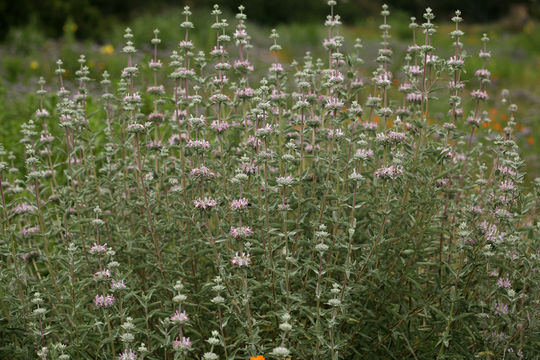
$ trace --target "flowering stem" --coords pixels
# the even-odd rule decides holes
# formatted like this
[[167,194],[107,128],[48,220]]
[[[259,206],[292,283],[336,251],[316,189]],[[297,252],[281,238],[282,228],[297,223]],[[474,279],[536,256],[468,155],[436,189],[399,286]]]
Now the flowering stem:
[[116,354],[114,342],[114,339],[112,335],[112,329],[110,319],[107,310],[104,310],[106,320],[108,329],[108,334],[111,341],[110,342],[110,348],[113,360],[115,358]]
[[140,140],[139,138],[139,134],[136,134],[136,138],[134,140],[135,153],[136,161],[138,169],[138,177],[140,181],[145,204],[147,214],[147,218],[149,223],[149,227],[154,244],[156,255],[158,261],[158,265],[162,278],[165,278],[160,252],[159,245],[156,233],[154,227],[154,225],[150,207],[149,204],[143,177],[142,172],[141,156],[139,144]]

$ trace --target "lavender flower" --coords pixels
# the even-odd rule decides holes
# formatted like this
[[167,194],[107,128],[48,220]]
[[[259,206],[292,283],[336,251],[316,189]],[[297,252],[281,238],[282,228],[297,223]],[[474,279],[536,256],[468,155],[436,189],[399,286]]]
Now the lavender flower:
[[238,267],[248,267],[251,263],[251,256],[248,252],[247,254],[243,252],[239,255],[238,251],[233,257],[231,261],[231,265]]
[[253,231],[250,226],[245,226],[237,227],[231,226],[229,234],[234,238],[237,239],[245,239],[250,236],[253,235]]
[[100,253],[105,253],[108,251],[107,244],[102,244],[94,243],[92,247],[90,248],[90,252],[91,254]]
[[500,189],[503,191],[507,191],[507,192],[515,190],[516,188],[515,184],[510,180],[504,180],[500,185]]
[[203,210],[208,210],[214,208],[217,204],[215,200],[210,197],[205,197],[203,198],[198,198],[193,201],[194,207]]
[[343,101],[342,101],[335,97],[331,97],[326,100],[325,107],[328,111],[335,111],[340,109],[343,108],[344,104]]
[[508,307],[508,305],[502,302],[496,302],[493,309],[494,314],[501,316],[503,315],[507,315],[509,310]]
[[401,166],[389,165],[391,166],[383,167],[375,171],[374,175],[376,178],[385,179],[395,179],[399,177],[399,176],[403,174],[403,169]]
[[187,350],[191,348],[192,344],[189,337],[181,337],[180,340],[177,337],[173,342],[173,349],[178,350]]
[[110,307],[114,304],[115,300],[114,296],[109,294],[105,295],[96,295],[94,299],[94,303],[96,307]]
[[207,167],[203,165],[200,166],[200,167],[192,169],[190,172],[190,176],[200,179],[212,179],[216,177],[215,173]]
[[506,289],[511,288],[511,283],[509,279],[507,278],[499,278],[497,282],[497,286]]
[[111,289],[112,291],[123,290],[127,288],[127,287],[125,284],[124,280],[112,280],[111,285]]
[[246,198],[242,198],[240,199],[232,200],[230,206],[233,211],[238,211],[243,210],[247,208],[249,204],[248,200]]
[[181,312],[177,310],[170,318],[171,322],[178,324],[184,324],[188,322],[189,320],[189,318],[186,312],[185,311]]
[[276,178],[276,183],[280,186],[286,187],[287,186],[291,186],[294,181],[293,177],[289,175],[288,176]]
[[487,91],[485,90],[478,89],[472,91],[471,94],[472,97],[479,100],[486,100],[488,97]]
[[225,121],[220,121],[216,120],[211,123],[211,128],[218,133],[222,133],[229,128],[229,124]]
[[210,143],[206,140],[189,140],[186,147],[200,151],[206,150],[210,148]]
[[374,153],[373,152],[373,151],[374,150],[361,148],[357,150],[354,156],[355,159],[367,160],[373,158]]
[[21,230],[21,234],[24,236],[26,236],[38,233],[39,231],[39,227],[37,226],[33,226],[35,227],[26,227]]
[[121,360],[137,360],[137,354],[130,349],[126,349],[124,352],[118,355],[118,359]]
[[26,203],[21,203],[23,204],[18,204],[16,207],[11,210],[12,213],[17,214],[33,213],[37,210],[36,209],[35,207],[31,205]]

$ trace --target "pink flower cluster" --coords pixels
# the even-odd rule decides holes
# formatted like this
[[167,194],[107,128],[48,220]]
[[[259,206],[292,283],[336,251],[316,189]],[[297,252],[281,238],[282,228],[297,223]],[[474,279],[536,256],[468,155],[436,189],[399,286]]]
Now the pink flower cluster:
[[256,148],[262,145],[262,140],[260,140],[255,137],[251,135],[247,138],[246,144],[251,146],[254,148]]
[[406,138],[406,134],[404,133],[394,131],[390,131],[387,135],[388,139],[391,141],[396,143],[404,141]]
[[213,56],[223,55],[227,53],[226,52],[225,48],[221,45],[219,47],[215,46],[214,47],[212,51],[209,53]]
[[376,130],[378,126],[379,125],[375,122],[364,122],[363,125],[364,129],[369,130]]
[[160,60],[154,61],[153,59],[151,60],[150,60],[148,64],[150,69],[158,69],[162,67],[162,64]]
[[467,121],[469,124],[479,126],[481,124],[482,120],[480,117],[469,116],[467,119]]
[[486,100],[488,97],[487,91],[485,90],[476,89],[478,90],[472,90],[471,95],[472,97],[479,100]]
[[137,360],[137,354],[130,349],[128,349],[123,352],[124,353],[119,354],[119,360]]
[[480,69],[475,72],[475,76],[482,78],[489,78],[491,74],[489,70],[485,69]]
[[39,232],[39,227],[37,226],[34,227],[24,228],[21,230],[21,234],[24,236],[30,235]]
[[172,145],[179,144],[181,139],[179,134],[174,134],[172,135],[171,135],[168,141],[170,145]]
[[335,97],[330,97],[326,100],[325,107],[325,108],[329,110],[330,111],[334,111],[342,108],[344,105],[343,101]]
[[54,136],[47,132],[41,134],[40,138],[40,142],[42,143],[46,143],[51,142],[55,139]]
[[242,210],[247,208],[249,203],[247,199],[246,198],[242,198],[240,199],[236,199],[231,202],[230,206],[232,210],[237,211]]
[[494,224],[488,224],[488,221],[484,221],[480,224],[480,228],[483,234],[485,235],[486,241],[495,243],[499,243],[504,241],[505,233],[499,231],[496,225]]
[[391,165],[391,166],[379,168],[379,169],[375,171],[374,175],[376,178],[387,179],[394,179],[403,174],[403,168],[400,166]]
[[195,207],[203,210],[210,209],[216,206],[217,204],[215,200],[210,197],[206,197],[202,198],[198,198],[193,201]]
[[216,174],[207,167],[203,165],[200,166],[200,167],[192,169],[189,174],[194,177],[201,178],[215,178]]
[[250,98],[254,96],[254,91],[253,89],[248,87],[249,88],[240,88],[235,91],[235,96],[242,99]]
[[206,140],[189,140],[187,145],[189,148],[200,149],[200,150],[205,149],[209,149],[210,147],[210,143]]
[[172,315],[170,319],[173,323],[182,324],[187,323],[189,320],[189,318],[186,312],[185,311],[181,312],[179,310],[175,310],[177,311]]
[[249,60],[245,59],[243,60],[235,60],[233,65],[236,70],[241,71],[253,71],[254,69],[253,65],[251,64]]
[[191,50],[194,46],[192,42],[193,41],[187,40],[183,40],[179,42],[179,48],[186,50]]
[[109,307],[113,305],[115,301],[115,299],[113,295],[106,294],[108,295],[96,295],[94,299],[94,303],[96,307]]
[[284,70],[282,64],[278,63],[273,63],[270,68],[269,71],[272,73],[282,73]]
[[365,160],[373,158],[374,153],[372,149],[367,149],[361,148],[357,150],[354,156],[356,159],[360,159]]
[[417,76],[423,74],[423,70],[420,66],[416,65],[411,65],[408,70],[409,74],[413,76]]
[[110,270],[108,269],[104,269],[106,270],[99,271],[93,274],[94,277],[101,279],[106,278],[110,278],[111,274]]
[[229,128],[229,124],[227,123],[229,122],[216,120],[211,123],[211,128],[215,131],[219,133],[221,133],[228,129]]
[[159,122],[163,121],[163,120],[165,116],[163,113],[153,112],[148,115],[148,121],[153,122]]
[[420,103],[422,100],[422,94],[418,92],[412,92],[408,94],[407,95],[407,101],[416,103]]
[[45,109],[38,109],[36,112],[36,117],[41,118],[45,118],[49,116],[49,112]]
[[457,81],[459,82],[450,81],[449,84],[449,88],[456,90],[460,90],[464,89],[465,85],[463,82]]
[[495,314],[500,316],[508,314],[508,305],[504,303],[500,302],[498,302],[494,305],[494,309],[493,310]]
[[464,60],[460,57],[456,56],[452,56],[448,61],[448,65],[458,67],[458,66],[462,66],[464,64]]
[[504,288],[506,289],[511,288],[511,283],[509,279],[507,278],[502,278],[502,277],[498,279],[497,284],[498,287]]
[[35,207],[31,205],[26,203],[21,203],[23,204],[19,204],[14,208],[11,211],[16,214],[31,213],[32,213],[35,211]]
[[116,290],[120,290],[125,289],[127,288],[125,284],[124,280],[112,280],[111,284],[111,288],[113,291]]
[[161,141],[157,140],[158,141],[152,141],[150,142],[146,145],[149,150],[158,150],[162,148],[163,147],[163,143],[162,145]]
[[255,162],[253,161],[245,161],[240,163],[240,168],[242,172],[243,173],[247,175],[254,174],[256,173],[258,168]]
[[501,174],[506,175],[516,175],[516,172],[512,168],[503,166],[499,166],[498,169]]
[[240,256],[238,252],[233,257],[231,261],[232,266],[243,267],[248,267],[251,263],[251,257],[249,253],[245,254],[247,253],[242,252]]
[[253,229],[252,231],[251,227],[245,226],[237,227],[231,226],[229,235],[236,239],[240,238],[244,239],[253,234]]
[[344,137],[344,133],[341,129],[337,128],[339,129],[328,129],[328,135],[327,133],[328,139],[338,139]]
[[503,191],[511,191],[516,189],[515,183],[510,180],[504,180],[500,185],[500,189]]
[[89,251],[91,254],[98,253],[104,253],[108,250],[106,242],[105,244],[102,244],[94,243],[92,247],[91,247]]
[[189,337],[181,337],[180,341],[177,337],[173,342],[173,348],[176,350],[189,349],[192,345],[192,344]]

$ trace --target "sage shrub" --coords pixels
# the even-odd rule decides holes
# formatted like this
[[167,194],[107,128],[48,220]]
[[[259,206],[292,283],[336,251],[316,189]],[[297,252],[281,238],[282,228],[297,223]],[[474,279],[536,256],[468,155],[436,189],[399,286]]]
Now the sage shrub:
[[[215,44],[207,54],[190,41],[191,9],[184,8],[178,47],[164,60],[157,29],[142,52],[130,29],[125,30],[125,67],[120,75],[103,72],[103,79],[91,79],[86,57],[81,55],[78,69],[66,69],[58,59],[57,82],[47,86],[42,78],[37,94],[41,102],[33,117],[22,125],[20,144],[25,168],[15,168],[17,149],[1,149],[1,305],[0,353],[4,359],[384,359],[534,359],[540,352],[538,247],[540,224],[537,212],[540,180],[525,188],[519,150],[512,136],[519,117],[508,91],[492,94],[489,66],[492,61],[487,34],[483,35],[478,55],[464,51],[461,12],[454,13],[451,57],[438,56],[432,37],[436,30],[433,11],[426,9],[420,22],[411,17],[411,43],[403,59],[393,57],[388,6],[381,10],[381,40],[373,73],[362,60],[362,41],[348,42],[341,34],[335,1],[330,0],[324,60],[311,55],[288,64],[281,62],[279,33],[270,32],[269,65],[251,60],[254,52],[243,6],[230,24],[216,4],[212,13]],[[502,133],[486,128],[488,104],[508,113],[508,121]],[[473,74],[464,72],[464,63],[472,56],[480,58],[482,66]],[[446,108],[443,116],[434,116],[433,107]],[[400,71],[391,74],[390,64],[398,62]],[[90,111],[90,104],[99,104],[99,111]],[[67,70],[77,77],[68,81]]]

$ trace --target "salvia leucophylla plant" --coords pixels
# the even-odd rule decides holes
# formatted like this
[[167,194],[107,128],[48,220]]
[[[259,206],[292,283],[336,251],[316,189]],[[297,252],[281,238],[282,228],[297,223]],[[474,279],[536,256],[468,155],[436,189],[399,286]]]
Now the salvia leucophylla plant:
[[[90,78],[86,57],[80,56],[75,82],[67,81],[63,62],[58,60],[56,97],[50,97],[42,80],[37,93],[41,103],[34,116],[22,126],[20,143],[24,151],[24,169],[14,168],[15,156],[1,148],[2,261],[1,282],[2,302],[1,357],[15,359],[350,359],[501,359],[534,358],[540,353],[538,245],[540,226],[537,215],[540,179],[527,194],[523,188],[522,160],[513,137],[518,108],[509,102],[510,93],[490,94],[490,54],[487,35],[482,36],[481,69],[466,75],[461,12],[455,12],[451,57],[439,57],[432,39],[436,29],[433,11],[426,9],[422,21],[410,23],[412,42],[402,60],[393,57],[388,6],[382,7],[382,39],[372,75],[363,66],[361,40],[349,45],[340,32],[340,18],[335,12],[336,1],[330,0],[324,59],[314,59],[309,52],[301,62],[281,63],[279,33],[270,32],[270,65],[255,70],[244,8],[240,7],[234,25],[226,21],[217,5],[212,12],[215,44],[209,53],[197,50],[190,37],[190,8],[184,9],[179,44],[167,60],[161,59],[159,31],[154,31],[148,63],[143,61],[132,32],[126,28],[124,50],[127,64],[118,78],[105,72],[100,83]],[[502,135],[485,129],[487,101],[508,110],[509,121]],[[91,80],[103,92],[100,98],[88,89]],[[101,102],[102,111],[89,112],[89,103]],[[431,112],[434,106],[447,109],[439,118]],[[391,73],[391,64],[403,60],[399,71]]]

